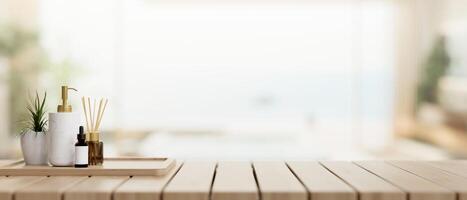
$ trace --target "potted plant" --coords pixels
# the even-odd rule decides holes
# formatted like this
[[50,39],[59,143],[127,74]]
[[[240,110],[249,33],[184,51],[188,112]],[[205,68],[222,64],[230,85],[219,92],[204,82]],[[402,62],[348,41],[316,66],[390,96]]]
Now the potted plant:
[[26,122],[26,126],[21,133],[21,146],[24,159],[26,165],[47,165],[47,147],[46,130],[47,122],[45,110],[45,104],[47,93],[45,93],[42,99],[39,96],[36,91],[36,95],[34,99],[32,97],[27,107],[28,113],[28,117]]

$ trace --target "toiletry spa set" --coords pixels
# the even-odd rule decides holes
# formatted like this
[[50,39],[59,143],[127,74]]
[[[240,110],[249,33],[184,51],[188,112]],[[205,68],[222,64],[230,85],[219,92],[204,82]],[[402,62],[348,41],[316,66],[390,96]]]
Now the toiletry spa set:
[[20,161],[16,161],[10,164],[0,166],[0,176],[155,176],[164,175],[177,165],[175,159],[164,157],[124,157],[104,158],[103,151],[104,147],[100,137],[100,126],[108,103],[108,99],[94,99],[87,97],[82,97],[81,101],[85,117],[74,111],[69,103],[68,92],[77,89],[61,86],[61,103],[59,103],[56,113],[49,113],[47,120],[46,103],[47,93],[45,92],[42,98],[37,91],[35,96],[30,98],[26,107],[28,116],[25,120],[25,125],[23,130],[20,134],[21,139],[20,141],[24,160]]
[[68,102],[68,91],[72,90],[76,91],[76,89],[65,86],[61,86],[61,105],[58,105],[56,113],[49,113],[48,145],[48,153],[49,163],[54,166],[60,167],[73,166],[79,168],[88,167],[88,165],[103,165],[103,142],[99,141],[99,128],[108,100],[100,99],[98,109],[97,106],[97,101],[93,99],[93,106],[91,106],[91,98],[82,97],[82,101],[86,122],[86,133],[84,132],[84,128],[81,124],[81,118],[79,113],[73,111],[72,107]]

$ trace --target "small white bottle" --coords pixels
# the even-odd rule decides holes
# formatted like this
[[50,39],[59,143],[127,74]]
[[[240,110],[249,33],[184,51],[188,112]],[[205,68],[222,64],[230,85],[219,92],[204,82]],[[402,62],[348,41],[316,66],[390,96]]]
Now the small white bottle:
[[49,113],[49,127],[47,135],[48,137],[48,155],[50,164],[54,166],[73,166],[74,164],[75,141],[76,136],[75,132],[78,128],[81,122],[79,113],[72,112],[72,107],[68,103],[68,90],[77,90],[73,88],[69,88],[66,86],[61,86],[62,98],[62,104],[57,106],[57,113]]
[[86,141],[86,135],[84,134],[84,130],[83,126],[80,126],[79,129],[79,133],[77,136],[77,142],[75,145],[75,167],[78,168],[87,168],[88,166],[88,145]]

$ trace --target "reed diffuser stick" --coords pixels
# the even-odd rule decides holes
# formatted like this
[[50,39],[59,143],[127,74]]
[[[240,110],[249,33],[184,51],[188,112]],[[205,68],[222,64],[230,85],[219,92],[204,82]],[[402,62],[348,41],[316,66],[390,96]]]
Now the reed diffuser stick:
[[93,131],[94,123],[92,116],[91,109],[90,97],[88,97],[88,104],[89,110],[88,108],[89,115],[91,119],[91,124],[90,131],[93,132],[94,130]]
[[98,114],[96,119],[95,128],[94,126],[95,130],[98,130],[98,125],[101,113],[102,108],[103,104],[102,106],[103,99],[102,98],[99,102]]
[[93,124],[92,127],[94,131],[98,131],[94,128],[95,126],[97,121],[95,120],[97,119],[96,116],[96,104],[97,106],[96,101],[96,99],[92,100],[94,101],[93,111],[92,120]]
[[[105,113],[106,106],[108,102],[108,99],[106,99],[102,110],[99,115],[97,123],[96,129],[99,129],[100,124],[103,117],[104,111]],[[102,98],[101,103],[103,100]]]
[[82,97],[82,103],[84,111],[86,122],[87,133],[88,132],[90,131],[89,127],[90,128],[88,116],[86,107],[85,98],[86,97]]

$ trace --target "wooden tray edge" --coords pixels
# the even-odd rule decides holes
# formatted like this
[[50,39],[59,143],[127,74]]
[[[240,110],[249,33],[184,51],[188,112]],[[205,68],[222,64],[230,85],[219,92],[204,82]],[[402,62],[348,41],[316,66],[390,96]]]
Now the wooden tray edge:
[[161,160],[163,161],[168,160],[171,158],[163,157],[107,157],[109,158],[104,158],[104,162],[106,160],[131,160],[129,161],[134,160],[153,160],[157,161]]
[[[48,168],[45,166],[35,166],[39,168],[10,168],[13,166],[19,165],[24,163],[24,160],[20,160],[10,164],[0,167],[0,176],[162,176],[167,174],[170,170],[174,168],[176,164],[176,160],[172,158],[145,158],[131,157],[131,159],[127,158],[109,158],[104,160],[163,160],[165,165],[163,169],[110,169],[88,168],[60,167],[55,168],[51,166]],[[39,167],[45,167],[42,169]]]

